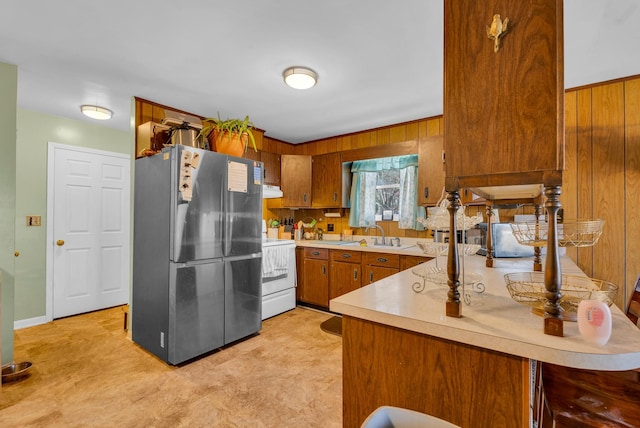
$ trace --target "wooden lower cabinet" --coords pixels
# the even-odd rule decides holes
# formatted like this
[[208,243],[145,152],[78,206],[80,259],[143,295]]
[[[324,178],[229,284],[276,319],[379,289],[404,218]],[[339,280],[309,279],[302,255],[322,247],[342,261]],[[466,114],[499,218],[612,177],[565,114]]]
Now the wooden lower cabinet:
[[529,427],[530,363],[529,359],[518,357],[343,315],[342,325],[343,337],[343,427],[348,428],[358,428],[369,414],[381,405],[392,405],[429,414],[465,428],[499,427],[520,428]]
[[361,252],[355,251],[331,250],[330,255],[329,298],[330,300],[334,298],[360,288],[361,284]]
[[328,308],[330,300],[337,297],[384,278],[432,259],[428,257],[382,253],[372,253],[350,250],[330,250],[322,248],[304,247],[297,247],[296,252],[296,261],[298,284],[296,291],[296,298],[299,302]]
[[307,303],[324,307],[328,307],[329,303],[329,270],[328,249],[308,248],[304,248],[302,272],[303,280],[301,286],[299,285],[298,301]]

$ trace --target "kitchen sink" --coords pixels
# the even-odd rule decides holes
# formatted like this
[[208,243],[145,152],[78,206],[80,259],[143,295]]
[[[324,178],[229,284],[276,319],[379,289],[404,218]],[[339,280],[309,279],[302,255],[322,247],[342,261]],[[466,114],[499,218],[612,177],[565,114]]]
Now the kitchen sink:
[[[344,247],[360,247],[360,243],[358,240],[350,241],[328,240],[315,240],[308,242],[313,242],[318,244],[327,245],[332,245]],[[362,248],[373,248],[381,250],[401,250],[408,249],[416,247],[415,243],[398,246],[382,245],[374,245],[372,241],[368,241],[367,246]]]

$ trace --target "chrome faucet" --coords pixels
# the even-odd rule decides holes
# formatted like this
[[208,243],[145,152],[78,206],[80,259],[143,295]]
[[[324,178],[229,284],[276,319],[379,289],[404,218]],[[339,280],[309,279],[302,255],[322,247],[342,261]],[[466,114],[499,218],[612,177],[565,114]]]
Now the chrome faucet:
[[371,227],[375,227],[379,229],[381,232],[382,237],[382,241],[381,244],[378,244],[377,239],[377,237],[375,238],[374,245],[380,245],[385,246],[386,244],[384,230],[381,226],[376,224],[375,226],[367,227],[365,230],[366,233]]
[[398,237],[394,238],[391,238],[390,241],[390,245],[393,246],[393,242],[395,239],[397,246],[398,247],[402,246],[400,244],[400,238]]

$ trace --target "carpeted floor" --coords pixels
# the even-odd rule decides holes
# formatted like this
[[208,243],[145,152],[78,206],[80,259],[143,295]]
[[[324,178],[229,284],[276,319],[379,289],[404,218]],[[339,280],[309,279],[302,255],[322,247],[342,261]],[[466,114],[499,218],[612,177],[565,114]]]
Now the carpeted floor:
[[27,378],[15,383],[4,384],[0,392],[0,427],[317,427],[342,427],[342,341],[340,337],[323,332],[319,327],[329,314],[303,308],[298,308],[265,321],[260,334],[181,367],[169,366],[133,343],[122,329],[123,317],[121,307],[58,320],[43,325],[15,331],[15,361],[33,361],[32,374]]

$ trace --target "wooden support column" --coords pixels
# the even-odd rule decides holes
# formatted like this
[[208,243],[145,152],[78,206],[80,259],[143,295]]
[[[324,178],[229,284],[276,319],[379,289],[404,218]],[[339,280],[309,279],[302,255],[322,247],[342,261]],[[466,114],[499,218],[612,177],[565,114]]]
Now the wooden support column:
[[447,266],[449,293],[448,291],[448,299],[446,303],[446,315],[452,317],[462,317],[461,310],[460,294],[458,290],[459,284],[459,275],[460,271],[457,240],[457,211],[460,206],[459,189],[448,192],[448,198],[449,204],[448,209],[450,216],[449,239],[449,244]]
[[487,224],[486,243],[487,254],[486,257],[486,267],[493,267],[493,247],[492,238],[493,240],[492,231],[493,204],[491,200],[487,200],[486,205]]
[[[534,248],[534,257],[533,270],[538,272],[542,271],[541,251],[541,247],[536,245]],[[539,202],[535,204],[536,227],[536,232],[535,239],[537,242],[539,235],[539,218],[542,213],[542,206]]]
[[559,199],[561,192],[561,186],[545,186],[544,192],[546,197],[545,205],[548,216],[548,227],[547,250],[544,278],[547,302],[544,307],[545,311],[544,318],[544,333],[550,335],[559,336],[563,337],[563,323],[560,306],[558,302],[561,296],[561,283],[562,276],[558,248],[557,225],[557,215],[558,211],[561,206]]

